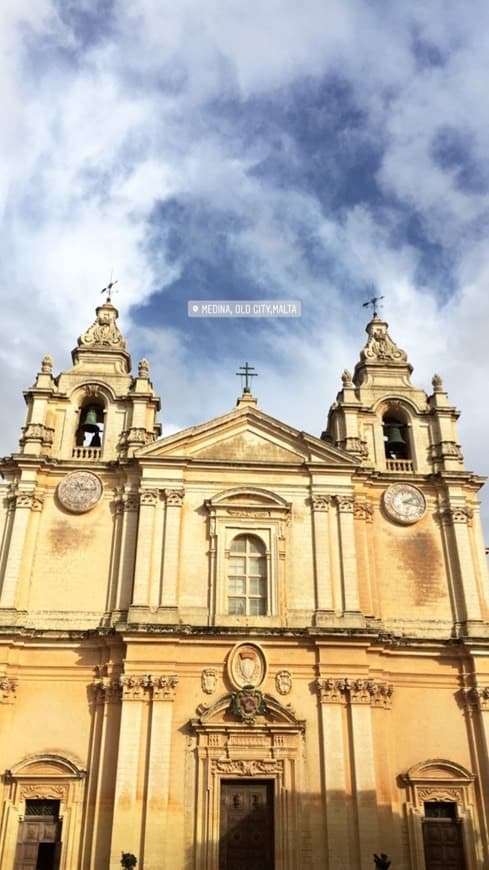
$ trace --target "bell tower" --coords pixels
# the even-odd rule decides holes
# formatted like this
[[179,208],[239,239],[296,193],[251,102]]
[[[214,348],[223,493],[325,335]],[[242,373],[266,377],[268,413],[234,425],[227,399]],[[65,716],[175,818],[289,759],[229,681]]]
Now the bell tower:
[[95,321],[78,340],[77,346],[72,353],[73,367],[53,377],[53,360],[49,355],[45,356],[34,384],[25,394],[27,413],[20,441],[20,453],[24,454],[85,462],[108,461],[131,456],[137,449],[154,440],[161,434],[161,426],[155,421],[160,404],[149,378],[149,363],[144,359],[140,361],[136,378],[131,375],[131,359],[117,321],[119,312],[109,299],[97,308]]
[[463,457],[457,438],[456,423],[459,413],[449,402],[439,374],[432,377],[433,393],[431,397],[411,384],[412,369],[405,352],[397,346],[388,333],[388,324],[375,313],[366,328],[368,338],[352,375],[346,369],[342,376],[343,387],[329,413],[326,430],[322,437],[358,457],[363,465],[383,472],[428,474],[445,471],[455,472],[464,471]]

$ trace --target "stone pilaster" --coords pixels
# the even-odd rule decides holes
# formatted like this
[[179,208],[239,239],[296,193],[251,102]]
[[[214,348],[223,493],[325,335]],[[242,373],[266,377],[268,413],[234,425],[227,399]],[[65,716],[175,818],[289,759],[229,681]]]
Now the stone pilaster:
[[329,536],[329,527],[328,523],[331,498],[326,495],[313,494],[311,500],[312,507],[313,529],[314,560],[316,588],[316,615],[319,619],[322,611],[330,611],[334,609],[332,585],[330,573]]
[[18,588],[23,562],[26,558],[25,550],[31,516],[31,512],[41,512],[43,505],[43,494],[35,490],[23,491],[18,490],[12,493],[9,509],[13,511],[13,517],[9,539],[5,544],[7,555],[4,576],[0,598],[0,607],[10,609],[15,608],[17,599]]
[[132,604],[137,607],[145,607],[149,606],[150,585],[151,579],[154,529],[156,508],[160,492],[156,489],[148,489],[140,490],[140,497],[139,520],[137,538],[136,558]]
[[345,613],[359,614],[360,608],[357,563],[355,548],[354,529],[354,495],[340,495],[334,496],[338,514],[338,520],[340,551],[341,579],[342,585],[343,609]]
[[161,607],[166,608],[177,609],[178,573],[181,517],[184,495],[184,490],[179,488],[165,490],[166,508],[164,540],[163,573],[162,578]]
[[175,674],[152,678],[151,692],[152,696],[150,740],[148,766],[146,822],[144,848],[144,865],[147,870],[162,870],[166,867],[170,867],[171,855],[165,856],[164,845],[171,830],[168,817],[169,784],[171,752],[171,737],[173,705],[178,678]]
[[[378,849],[379,835],[374,749],[372,728],[371,707],[390,708],[393,689],[392,684],[366,679],[351,679],[346,678],[321,678],[317,682],[321,705],[325,767],[324,777],[325,781],[328,848],[331,866],[349,868],[354,866],[366,870],[371,867],[371,856]],[[351,771],[356,808],[356,833],[352,813],[347,812],[345,796],[348,791],[347,770]],[[344,716],[342,710],[345,706],[350,734],[349,746],[345,737]]]
[[355,865],[356,855],[353,831],[353,807],[346,797],[348,790],[348,747],[346,741],[346,730],[344,725],[345,711],[345,691],[342,685],[345,681],[330,679],[317,679],[317,686],[320,702],[322,756],[324,767],[322,773],[326,812],[326,826],[328,849],[328,867],[334,867],[340,870],[348,870]]
[[455,586],[454,593],[455,604],[457,611],[454,615],[454,622],[459,623],[481,622],[482,618],[480,596],[477,579],[474,568],[474,561],[469,532],[469,526],[472,521],[472,510],[465,505],[459,504],[445,505],[442,511],[443,526],[447,540],[449,554],[452,567],[452,578]]

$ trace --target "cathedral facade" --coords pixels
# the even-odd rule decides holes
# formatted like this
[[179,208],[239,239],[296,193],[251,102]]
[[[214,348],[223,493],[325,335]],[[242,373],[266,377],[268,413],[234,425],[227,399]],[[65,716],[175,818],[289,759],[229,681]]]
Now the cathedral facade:
[[393,870],[482,870],[489,866],[489,589],[477,495],[483,479],[466,470],[455,427],[458,415],[436,374],[431,396],[412,385],[409,359],[390,337],[387,324],[374,313],[353,375],[346,371],[320,439],[298,431],[264,413],[247,387],[230,413],[162,439],[148,361],[141,360],[134,376],[115,308],[108,299],[73,351],[73,367],[55,376],[49,355],[26,395],[27,412],[18,451],[3,459],[0,570],[0,866],[5,870],[99,870],[135,866],[149,870],[364,870],[391,865]]

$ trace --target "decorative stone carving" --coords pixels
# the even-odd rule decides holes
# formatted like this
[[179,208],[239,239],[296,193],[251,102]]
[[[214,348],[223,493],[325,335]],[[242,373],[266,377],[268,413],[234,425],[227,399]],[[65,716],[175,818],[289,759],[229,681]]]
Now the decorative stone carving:
[[489,686],[484,687],[473,687],[465,691],[466,700],[470,706],[471,704],[480,710],[485,711],[489,710]]
[[184,488],[180,489],[165,489],[165,496],[167,505],[180,507],[183,505],[184,493]]
[[90,399],[96,399],[103,400],[104,395],[102,389],[98,383],[88,383],[83,386],[83,394],[85,398]]
[[463,455],[460,446],[456,442],[447,440],[439,442],[431,446],[431,458],[434,460],[442,460],[445,458],[455,458],[463,462]]
[[226,512],[227,515],[236,517],[245,518],[256,518],[260,519],[271,516],[270,511],[255,511],[246,509],[242,510],[236,509],[227,509]]
[[311,500],[313,511],[328,512],[331,501],[331,496],[325,495],[314,494],[311,496]]
[[138,377],[143,379],[147,379],[149,375],[149,363],[147,359],[144,358],[139,361],[138,366]]
[[236,645],[230,654],[228,661],[228,675],[232,683],[239,689],[250,686],[256,688],[262,684],[266,676],[267,666],[265,656],[261,648],[255,644],[246,643]]
[[457,523],[464,524],[470,524],[473,517],[473,510],[466,506],[459,506],[453,507],[447,506],[441,511],[442,518],[447,522],[453,524]]
[[203,691],[207,694],[213,694],[217,687],[217,670],[214,668],[207,668],[202,671],[201,678],[201,686]]
[[116,322],[118,315],[117,309],[110,303],[106,303],[96,308],[96,319],[86,332],[78,339],[78,346],[84,346],[101,345],[107,347],[112,347],[123,350],[126,346],[126,342],[119,329]]
[[354,503],[355,500],[353,495],[335,495],[334,499],[340,513],[353,513]]
[[137,511],[139,508],[139,498],[137,494],[128,494],[123,497],[123,510],[128,512]]
[[156,506],[158,499],[158,490],[154,489],[140,489],[140,504],[143,506]]
[[127,442],[134,443],[139,443],[144,445],[148,440],[148,434],[147,430],[143,427],[132,427],[127,433]]
[[12,703],[15,699],[16,692],[18,684],[18,681],[10,678],[6,676],[2,676],[0,679],[0,701],[4,703]]
[[328,678],[320,678],[315,682],[320,696],[321,703],[339,703],[348,701],[353,704],[370,704],[376,707],[390,708],[393,691],[392,684],[370,680],[342,678],[338,679]]
[[31,799],[44,799],[48,798],[59,799],[62,801],[66,801],[68,794],[68,786],[66,785],[45,783],[47,784],[39,784],[27,784],[21,787],[20,792],[20,796],[22,800]]
[[284,695],[288,694],[291,690],[292,686],[292,678],[291,673],[287,670],[280,670],[276,675],[275,679],[275,683],[276,689],[279,694]]
[[372,522],[374,511],[373,506],[366,502],[354,502],[353,514],[356,519],[366,520],[364,521],[368,522]]
[[419,801],[423,802],[436,801],[447,801],[459,803],[462,803],[463,794],[461,789],[434,785],[429,787],[421,788],[417,788],[417,794]]
[[120,701],[122,696],[122,684],[119,678],[113,680],[106,677],[103,678],[94,682],[93,687],[95,695],[95,699],[96,703],[112,703]]
[[435,393],[443,392],[443,382],[441,376],[435,373],[433,376],[432,381],[432,385]]
[[52,446],[54,434],[54,429],[48,427],[43,424],[36,424],[32,423],[22,428],[22,435],[20,439],[20,444],[24,444],[28,441],[38,441],[47,446]]
[[41,368],[41,372],[44,374],[52,374],[53,368],[53,358],[50,354],[46,354],[42,359]]
[[265,705],[262,693],[258,690],[249,686],[232,695],[232,707],[233,713],[248,725],[253,725],[257,715],[263,715],[265,712]]
[[387,323],[381,320],[375,315],[367,328],[368,336],[367,344],[361,352],[360,357],[362,361],[391,361],[405,363],[407,362],[407,356],[405,352],[398,347],[388,334],[387,329]]
[[154,676],[150,674],[144,674],[142,675],[123,675],[120,679],[120,684],[122,688],[123,698],[129,700],[141,700],[146,696],[152,697],[152,700],[173,699],[175,694],[175,690],[179,680],[178,675],[166,675]]
[[284,764],[282,760],[239,760],[211,760],[211,772],[219,772],[227,775],[250,776],[257,776],[279,774],[283,774]]
[[342,374],[341,377],[343,388],[352,388],[353,386],[352,376],[349,370],[345,369]]
[[41,511],[44,503],[44,495],[39,491],[33,491],[29,492],[17,492],[16,499],[16,508],[27,508],[34,511]]
[[358,437],[354,436],[349,436],[339,442],[338,446],[352,453],[359,454],[363,458],[368,457],[368,447],[366,442]]

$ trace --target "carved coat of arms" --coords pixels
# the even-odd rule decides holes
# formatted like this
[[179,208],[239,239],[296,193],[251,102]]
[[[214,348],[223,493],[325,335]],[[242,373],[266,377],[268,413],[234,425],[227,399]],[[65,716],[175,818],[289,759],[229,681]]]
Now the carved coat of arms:
[[265,706],[262,693],[252,686],[247,686],[232,695],[232,705],[233,713],[243,721],[249,724],[253,724],[256,716],[265,713]]

